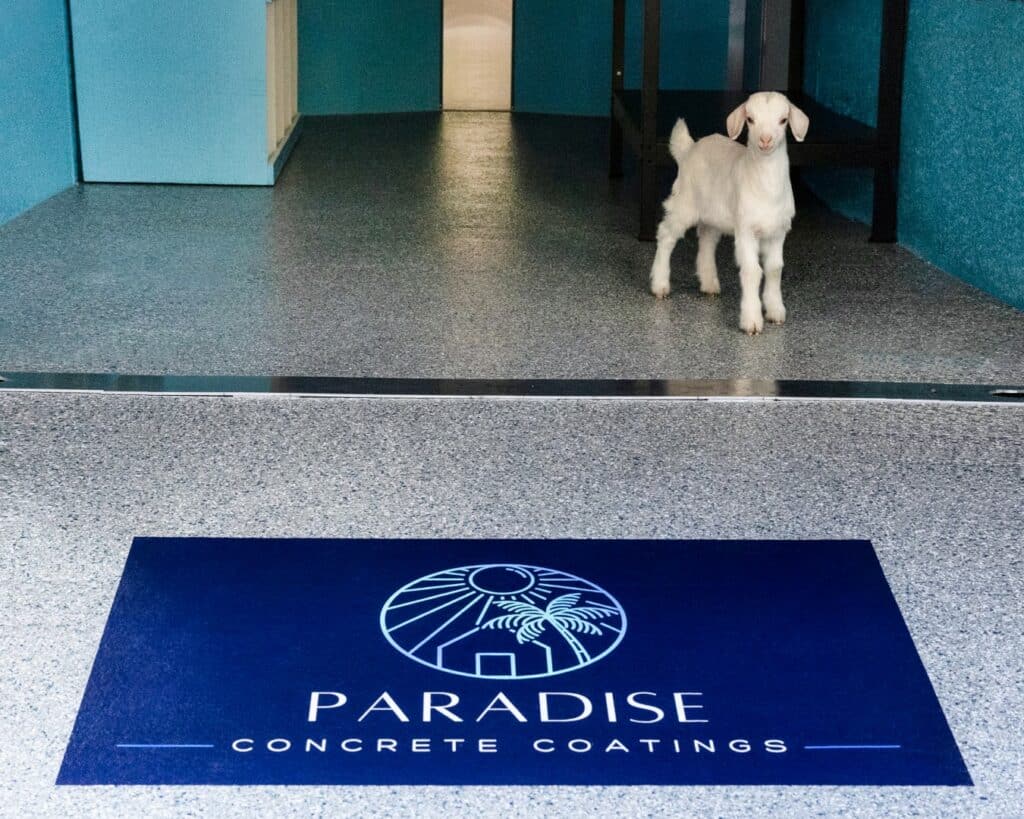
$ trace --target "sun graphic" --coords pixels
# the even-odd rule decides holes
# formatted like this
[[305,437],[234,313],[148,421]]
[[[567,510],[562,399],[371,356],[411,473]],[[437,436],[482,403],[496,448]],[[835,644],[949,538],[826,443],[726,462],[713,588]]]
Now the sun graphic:
[[390,643],[408,658],[445,672],[481,678],[504,679],[545,677],[589,665],[612,651],[620,642],[626,630],[626,615],[618,603],[606,590],[576,575],[548,568],[517,564],[485,564],[448,569],[420,578],[400,588],[386,601],[380,616],[381,629]]

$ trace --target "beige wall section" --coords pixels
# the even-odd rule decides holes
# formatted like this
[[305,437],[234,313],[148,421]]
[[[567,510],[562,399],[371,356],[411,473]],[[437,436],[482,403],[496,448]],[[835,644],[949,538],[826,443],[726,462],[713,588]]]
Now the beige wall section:
[[272,0],[266,5],[267,21],[267,119],[268,153],[272,160],[286,140],[298,116],[297,101],[297,0]]
[[444,0],[443,85],[443,107],[447,110],[509,110],[511,106],[512,64],[512,14],[513,0]]

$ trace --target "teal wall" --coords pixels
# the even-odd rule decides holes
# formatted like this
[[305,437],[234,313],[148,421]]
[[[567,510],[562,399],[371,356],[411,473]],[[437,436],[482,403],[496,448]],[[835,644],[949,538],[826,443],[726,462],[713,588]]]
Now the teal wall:
[[267,163],[266,76],[266,10],[264,0],[192,0],[166,3],[138,0],[111,2],[71,0],[83,174],[85,181],[202,183],[209,184],[266,184],[272,181]]
[[[1024,131],[1021,127],[1024,98],[1024,3],[1008,0],[911,0],[905,83],[901,153],[899,241],[930,262],[1019,307],[1024,307],[1024,267],[1020,252],[1024,237]],[[823,102],[873,125],[876,101],[880,0],[809,0],[806,87]],[[871,218],[871,180],[863,170],[807,174],[813,189],[837,210],[865,222]]]
[[[612,0],[516,0],[515,107],[517,111],[607,116],[609,111]],[[728,0],[664,0],[662,9],[661,86],[665,88],[722,88],[725,82],[728,33]],[[627,0],[625,86],[639,88],[642,71],[642,0]]]
[[372,113],[437,110],[440,104],[441,50],[441,0],[299,0],[299,107],[303,114]]
[[515,13],[514,104],[516,111],[608,116],[611,73],[611,16],[612,0],[517,0]]
[[76,174],[65,7],[62,0],[2,0],[3,6],[0,12],[0,155],[3,165],[0,174],[0,223],[7,221],[44,199],[74,184]]
[[900,186],[900,241],[929,261],[1024,309],[1024,58],[1024,4],[1015,0],[916,0],[911,4],[910,43],[906,71]]
[[[881,28],[882,0],[807,0],[805,71],[804,88],[817,99],[837,111],[871,125],[875,124],[877,108],[878,63]],[[872,210],[872,172],[867,169],[817,169],[804,171],[804,181],[837,212],[863,222],[870,222]]]
[[877,106],[878,62],[881,29],[881,0],[807,0],[807,14],[805,61],[805,89],[820,101],[826,101],[831,108],[866,123],[874,125]]
[[[724,87],[726,79],[728,36],[729,0],[662,0],[660,62],[660,86],[667,89],[716,89]],[[627,0],[626,63],[625,87],[640,87],[642,71],[642,0]],[[604,27],[610,37],[611,14],[601,15],[596,24]],[[571,32],[566,32],[566,36],[571,39]]]

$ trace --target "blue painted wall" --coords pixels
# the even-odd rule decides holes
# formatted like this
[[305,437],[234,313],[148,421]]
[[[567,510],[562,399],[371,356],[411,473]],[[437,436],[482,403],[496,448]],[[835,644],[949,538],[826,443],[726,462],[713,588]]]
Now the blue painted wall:
[[299,108],[303,114],[404,112],[439,109],[441,93],[441,1],[436,0],[299,0]]
[[[1008,0],[911,0],[901,153],[899,241],[934,264],[1019,307],[1024,307],[1024,268],[1019,251],[1024,242],[1024,134],[1020,127],[1024,98],[1024,3]],[[880,0],[811,0],[809,7],[806,87],[826,104],[873,124],[877,93],[877,63],[880,16]],[[864,171],[817,172],[809,178],[816,191],[839,211],[868,222],[871,209],[871,180]]]
[[168,3],[134,0],[115,2],[71,0],[83,172],[86,181],[164,182],[224,184],[267,184],[266,63],[266,12],[264,0],[210,0]]
[[0,223],[7,221],[44,199],[74,184],[76,175],[65,8],[62,0],[4,0],[0,18],[0,203]]

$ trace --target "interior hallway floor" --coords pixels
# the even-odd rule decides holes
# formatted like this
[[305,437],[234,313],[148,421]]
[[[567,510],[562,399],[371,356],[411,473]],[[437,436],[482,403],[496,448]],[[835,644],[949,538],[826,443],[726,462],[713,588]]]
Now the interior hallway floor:
[[[1020,527],[1024,407],[853,402],[745,402],[258,399],[0,393],[0,734],[0,815],[7,816],[563,816],[982,816],[1017,817],[1024,799],[1024,619]],[[974,788],[774,787],[441,788],[249,787],[56,787],[58,769],[133,535],[288,537],[871,538],[975,783]]]
[[693,272],[694,237],[676,250],[673,298],[659,304],[645,289],[654,246],[636,241],[636,179],[612,183],[606,176],[607,120],[566,117],[452,113],[306,119],[304,135],[274,189],[89,184],[68,190],[0,228],[0,370],[148,373],[432,377],[715,378],[897,380],[1018,384],[1024,382],[1024,315],[891,245],[868,244],[866,228],[803,202],[786,250],[784,289],[790,321],[754,339],[738,331],[738,284],[728,240],[719,249],[723,297],[699,297]]

